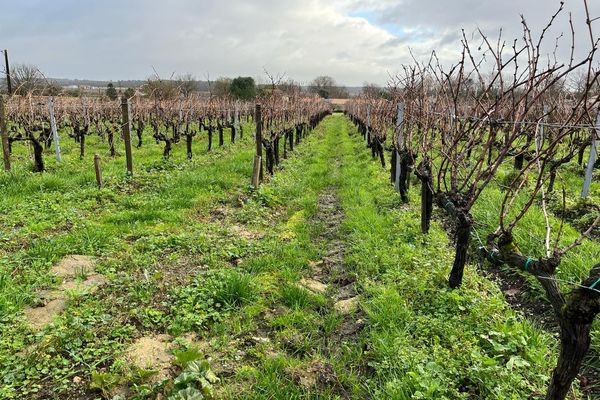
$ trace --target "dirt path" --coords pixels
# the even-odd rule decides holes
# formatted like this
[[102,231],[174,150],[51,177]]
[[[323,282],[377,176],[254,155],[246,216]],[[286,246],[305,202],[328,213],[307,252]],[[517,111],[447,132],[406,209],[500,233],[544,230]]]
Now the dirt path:
[[323,224],[324,228],[319,236],[318,240],[324,242],[325,254],[320,261],[312,265],[312,275],[309,280],[320,284],[327,285],[327,295],[333,302],[333,307],[335,311],[344,317],[343,331],[350,329],[354,331],[345,333],[354,333],[361,327],[356,324],[356,317],[359,307],[359,298],[356,288],[355,278],[345,267],[344,262],[345,244],[340,229],[344,216],[334,187],[328,187],[321,195],[319,199],[319,211],[316,216],[316,222]]
[[315,388],[331,390],[343,398],[350,398],[350,393],[340,382],[335,373],[331,361],[338,359],[346,344],[353,348],[358,342],[358,335],[364,324],[363,319],[363,313],[360,307],[360,297],[357,290],[356,279],[346,268],[344,261],[346,245],[341,228],[344,216],[340,201],[337,195],[335,186],[329,186],[320,194],[318,202],[318,211],[314,218],[314,222],[322,226],[319,235],[315,238],[324,248],[323,256],[319,261],[311,263],[309,273],[298,282],[304,287],[314,293],[325,295],[328,301],[329,312],[334,313],[340,318],[340,322],[334,331],[322,338],[324,345],[322,351],[325,360],[315,359],[303,370],[297,372],[297,383],[307,389]]

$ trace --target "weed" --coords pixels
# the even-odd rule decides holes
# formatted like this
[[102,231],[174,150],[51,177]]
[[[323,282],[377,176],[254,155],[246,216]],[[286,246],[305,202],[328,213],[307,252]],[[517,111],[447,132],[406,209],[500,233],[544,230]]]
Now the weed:
[[287,284],[282,286],[280,295],[281,297],[281,301],[287,306],[293,309],[302,309],[316,307],[320,307],[325,306],[326,300],[323,296],[314,294],[300,286],[295,284]]

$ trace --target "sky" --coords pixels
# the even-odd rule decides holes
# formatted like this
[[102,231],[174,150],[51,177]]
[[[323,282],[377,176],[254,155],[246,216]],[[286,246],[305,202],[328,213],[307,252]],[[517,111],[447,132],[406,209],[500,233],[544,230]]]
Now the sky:
[[[145,79],[156,72],[163,78],[191,72],[199,79],[242,76],[251,76],[264,82],[266,71],[306,84],[318,75],[329,75],[342,85],[359,86],[366,82],[383,85],[414,58],[425,62],[434,49],[442,63],[449,65],[458,61],[460,54],[461,28],[477,47],[477,28],[496,40],[500,29],[508,42],[522,37],[521,13],[535,34],[542,29],[559,5],[557,0],[264,0],[257,1],[230,0],[21,0],[4,2],[0,11],[0,49],[8,49],[12,63],[36,64],[47,77],[110,80]],[[585,22],[583,0],[566,0],[564,12],[547,38],[547,49],[553,50],[556,36],[565,33],[559,44],[559,57],[568,57],[570,49],[570,32],[568,17],[571,11],[576,34],[575,43],[580,55],[589,49],[590,41]],[[600,0],[588,0],[591,17],[600,17]],[[600,19],[593,22],[596,38],[600,30]]]

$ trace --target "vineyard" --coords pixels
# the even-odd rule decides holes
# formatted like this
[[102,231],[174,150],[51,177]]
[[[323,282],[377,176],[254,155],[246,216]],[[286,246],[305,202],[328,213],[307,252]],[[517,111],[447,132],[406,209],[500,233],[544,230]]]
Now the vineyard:
[[563,3],[537,37],[523,20],[523,37],[514,41],[462,34],[460,58],[448,67],[433,52],[429,60],[405,65],[382,92],[364,92],[345,103],[344,112],[334,112],[332,103],[297,86],[283,88],[276,80],[253,101],[176,90],[176,96],[147,92],[117,99],[36,94],[0,96],[0,126],[4,170],[0,175],[0,399],[600,399],[600,199],[600,75],[597,37],[586,4],[585,41],[577,40],[570,14],[569,60],[557,62],[558,40],[550,57],[544,51],[552,24],[564,15]]

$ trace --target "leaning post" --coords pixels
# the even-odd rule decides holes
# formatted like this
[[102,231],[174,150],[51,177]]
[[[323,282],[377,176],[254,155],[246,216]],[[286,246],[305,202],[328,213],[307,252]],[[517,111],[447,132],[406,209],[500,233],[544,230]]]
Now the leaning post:
[[5,49],[4,52],[5,65],[5,69],[7,84],[8,95],[11,96],[13,93],[12,87],[12,83],[10,69],[8,55],[8,50]]
[[256,136],[257,154],[260,158],[260,181],[262,182],[264,175],[264,168],[262,159],[263,157],[263,142],[262,144],[263,139],[262,130],[263,126],[262,121],[262,116],[261,105],[257,103],[256,114]]
[[239,105],[238,101],[235,101],[234,108],[234,122],[233,126],[234,132],[234,138],[236,142],[239,138],[239,128],[240,124],[239,115]]

